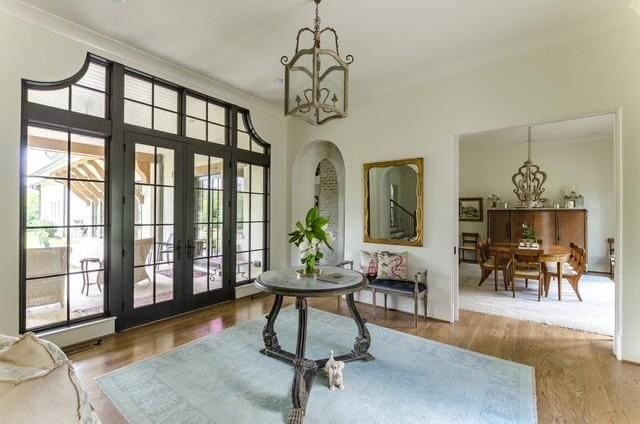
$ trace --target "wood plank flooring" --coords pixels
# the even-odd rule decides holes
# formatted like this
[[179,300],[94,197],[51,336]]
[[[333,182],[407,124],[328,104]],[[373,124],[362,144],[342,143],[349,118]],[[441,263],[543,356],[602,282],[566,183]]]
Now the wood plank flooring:
[[[640,423],[640,365],[618,362],[612,354],[612,341],[609,337],[461,310],[459,323],[453,324],[435,321],[420,321],[418,329],[414,329],[412,315],[379,309],[376,324],[444,343],[535,367],[537,388],[538,416],[540,423]],[[219,332],[226,328],[245,321],[263,317],[271,307],[272,297],[265,297],[257,299],[243,299],[154,324],[123,332],[105,339],[101,345],[85,351],[69,354],[79,376],[89,391],[90,399],[102,421],[106,424],[126,422],[111,402],[102,394],[94,379],[106,373],[167,351],[201,337]],[[348,316],[348,310],[344,302],[338,311],[335,299],[311,299],[310,306]],[[359,304],[359,309],[365,319],[371,320],[371,306]]]

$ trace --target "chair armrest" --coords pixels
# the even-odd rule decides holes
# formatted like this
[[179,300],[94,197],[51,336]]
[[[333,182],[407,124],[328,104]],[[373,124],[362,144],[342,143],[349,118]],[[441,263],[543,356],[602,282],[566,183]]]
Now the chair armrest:
[[427,283],[428,270],[426,269],[423,270],[418,272],[414,275],[414,281],[417,282]]
[[349,265],[351,270],[353,270],[354,262],[353,260],[346,260],[348,261],[343,261],[335,265],[338,267],[343,267],[347,265]]
[[423,283],[424,285],[428,287],[427,278],[428,274],[428,270],[425,269],[425,270],[417,272],[414,276],[414,289],[417,294],[419,291],[419,283]]

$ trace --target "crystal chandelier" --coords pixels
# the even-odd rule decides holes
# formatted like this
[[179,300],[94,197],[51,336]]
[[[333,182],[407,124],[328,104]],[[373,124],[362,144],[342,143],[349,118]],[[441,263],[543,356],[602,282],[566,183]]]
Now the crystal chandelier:
[[[293,116],[301,118],[314,125],[321,125],[333,119],[344,118],[348,115],[348,67],[353,61],[353,56],[349,55],[342,59],[339,52],[338,37],[336,30],[330,27],[320,28],[319,4],[322,0],[314,0],[316,5],[314,25],[313,29],[306,27],[299,30],[296,39],[296,48],[294,56],[290,59],[286,56],[282,56],[281,61],[285,68],[285,116]],[[301,35],[306,32],[313,34],[313,47],[305,49],[300,49]],[[335,43],[335,50],[321,48],[321,38],[325,32],[329,33]]]
[[540,166],[532,163],[531,159],[532,129],[529,125],[527,142],[528,148],[528,158],[512,177],[512,181],[516,188],[513,191],[523,207],[535,207],[545,189],[543,186],[547,178],[547,174],[540,170]]

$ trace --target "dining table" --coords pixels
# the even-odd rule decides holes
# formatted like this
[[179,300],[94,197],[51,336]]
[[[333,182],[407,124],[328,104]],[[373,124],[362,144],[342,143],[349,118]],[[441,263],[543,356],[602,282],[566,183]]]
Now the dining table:
[[561,290],[563,274],[564,264],[569,263],[571,255],[571,249],[567,246],[556,244],[539,244],[535,243],[528,247],[521,242],[505,242],[503,243],[497,242],[491,244],[488,249],[491,250],[497,248],[508,248],[512,250],[519,249],[539,249],[543,250],[542,261],[546,263],[556,263],[558,280],[558,300],[562,300]]

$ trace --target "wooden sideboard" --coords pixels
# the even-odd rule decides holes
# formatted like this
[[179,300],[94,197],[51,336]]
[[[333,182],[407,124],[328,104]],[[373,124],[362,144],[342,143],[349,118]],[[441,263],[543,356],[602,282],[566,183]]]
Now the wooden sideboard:
[[567,246],[572,242],[581,246],[587,250],[588,241],[587,236],[588,217],[586,209],[549,209],[545,208],[527,209],[515,208],[517,209],[488,209],[487,235],[493,242],[515,242],[522,238],[522,224],[526,222],[527,226],[532,226],[537,238],[542,240],[546,244],[556,244]]

